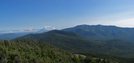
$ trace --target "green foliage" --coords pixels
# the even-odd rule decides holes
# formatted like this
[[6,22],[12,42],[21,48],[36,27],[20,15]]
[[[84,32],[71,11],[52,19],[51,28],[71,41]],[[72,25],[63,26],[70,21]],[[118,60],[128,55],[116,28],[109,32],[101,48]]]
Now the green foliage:
[[11,43],[7,40],[4,40],[4,42],[5,46],[9,46],[10,44]]
[[53,46],[48,45],[44,44],[41,44],[37,42],[28,42],[14,41],[10,42],[7,40],[3,40],[5,41],[0,41],[0,63],[97,63],[97,60],[96,60],[92,58],[86,57],[86,58],[79,56],[78,57],[74,54],[67,51],[66,51],[59,49],[58,49]]
[[110,40],[96,40],[85,38],[81,36],[80,35],[75,33],[62,31],[54,30],[49,32],[38,34],[31,34],[21,37],[15,40],[17,40],[25,42],[35,42],[44,43],[48,45],[52,45],[58,48],[69,51],[77,53],[80,52],[80,53],[84,52],[86,53],[101,54],[111,55],[123,57],[130,57],[128,58],[134,57],[134,43],[129,42],[121,40],[116,39]]

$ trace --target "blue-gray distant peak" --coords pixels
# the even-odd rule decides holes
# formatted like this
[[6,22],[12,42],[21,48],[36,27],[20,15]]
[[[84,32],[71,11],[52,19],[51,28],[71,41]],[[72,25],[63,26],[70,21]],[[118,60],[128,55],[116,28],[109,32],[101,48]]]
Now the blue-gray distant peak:
[[131,37],[134,37],[134,28],[124,28],[111,25],[102,25],[98,24],[100,25],[79,25],[75,27],[63,29],[65,31],[69,31],[77,33],[88,38],[97,39],[119,39],[129,41],[134,42],[134,39]]

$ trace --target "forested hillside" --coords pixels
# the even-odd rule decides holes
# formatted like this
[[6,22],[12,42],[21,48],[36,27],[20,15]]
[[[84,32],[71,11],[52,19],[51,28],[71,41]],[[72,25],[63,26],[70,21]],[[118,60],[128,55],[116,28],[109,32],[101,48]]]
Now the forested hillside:
[[54,31],[45,32],[47,33],[35,34],[31,34],[21,37],[20,37],[14,40],[17,40],[25,42],[33,42],[35,41],[40,43],[44,43],[50,45],[52,45],[58,48],[69,51],[77,53],[82,53],[82,52],[86,53],[101,54],[111,55],[123,57],[134,57],[134,43],[129,42],[117,39],[109,40],[95,40],[86,38],[78,34],[71,32],[62,31],[56,30],[52,30]]
[[40,44],[36,42],[31,42],[33,43],[28,42],[14,41],[10,42],[7,40],[1,40],[0,43],[0,63],[106,63],[113,62],[117,63],[116,62],[111,60],[100,58],[103,60],[99,60],[101,59],[99,58],[94,59],[88,56],[83,57],[83,56],[80,55],[78,56],[77,57],[78,53],[77,55],[69,52],[68,51],[64,51],[60,49],[56,48],[55,47],[43,44]]

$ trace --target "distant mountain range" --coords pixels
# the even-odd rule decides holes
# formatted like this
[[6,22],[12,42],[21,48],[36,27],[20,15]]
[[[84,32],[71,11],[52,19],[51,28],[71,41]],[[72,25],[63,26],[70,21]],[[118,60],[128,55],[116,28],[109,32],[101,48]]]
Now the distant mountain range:
[[29,33],[8,33],[6,34],[1,34],[0,36],[0,40],[6,40],[4,39],[9,40],[14,39],[18,37],[23,36]]
[[134,34],[134,28],[123,28],[114,26],[110,26],[98,25],[78,25],[78,26],[70,28],[62,29],[65,31],[69,31],[77,33],[85,37],[93,39],[103,39],[101,40],[106,39],[121,39],[122,40],[134,42],[134,38],[133,40]]
[[[44,29],[37,29],[29,28],[31,29],[19,30],[14,30],[4,31],[0,31],[0,36],[2,34],[15,33],[40,33],[48,31],[51,31],[47,29],[42,28]],[[52,28],[52,30],[53,30],[53,29]]]
[[1,31],[4,33],[0,33],[0,40],[5,40],[3,39],[11,40],[16,38],[19,37],[29,34],[34,33],[40,33],[50,31],[48,30],[43,29],[37,30],[38,29],[34,30],[13,30],[9,32],[7,31]]
[[62,49],[74,52],[87,53],[101,54],[112,55],[126,57],[134,57],[134,43],[129,42],[117,39],[105,40],[95,40],[84,37],[79,34],[73,32],[67,31],[57,30],[53,30],[48,32],[35,34],[30,34],[14,39],[14,40],[26,42],[37,42],[44,43],[50,45],[52,45],[61,49]]
[[[134,34],[134,28],[123,28],[114,26],[110,26],[98,25],[78,25],[78,26],[70,28],[63,29],[63,31],[69,31],[77,33],[85,37],[93,39],[102,39],[100,40],[109,39],[118,39],[127,41],[134,42],[134,38],[133,40]],[[23,35],[18,35],[18,33],[12,33],[16,35],[16,37],[12,36],[14,37],[10,36],[7,37],[6,35],[10,34],[9,35],[11,34],[7,33],[5,34],[0,34],[0,39],[10,39],[8,40],[14,39],[18,37],[23,36]],[[41,33],[49,31],[50,30],[46,30],[44,27],[43,29],[41,29],[35,32],[25,32],[25,34],[32,33]],[[5,36],[7,38],[2,38]],[[25,31],[29,31],[27,30],[23,30]],[[28,29],[30,30],[32,29]],[[19,33],[21,34],[21,33],[23,32]],[[24,32],[23,33],[24,34]]]

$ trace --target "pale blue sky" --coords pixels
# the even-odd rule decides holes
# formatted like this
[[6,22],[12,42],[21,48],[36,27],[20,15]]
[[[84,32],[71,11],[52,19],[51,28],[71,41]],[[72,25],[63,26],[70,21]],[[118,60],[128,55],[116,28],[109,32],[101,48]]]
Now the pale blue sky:
[[94,25],[100,24],[105,25],[114,25],[122,27],[134,27],[134,0],[0,0],[0,31],[5,30],[16,30],[32,28],[39,29],[44,27],[47,26],[64,28],[74,26],[83,24]]

